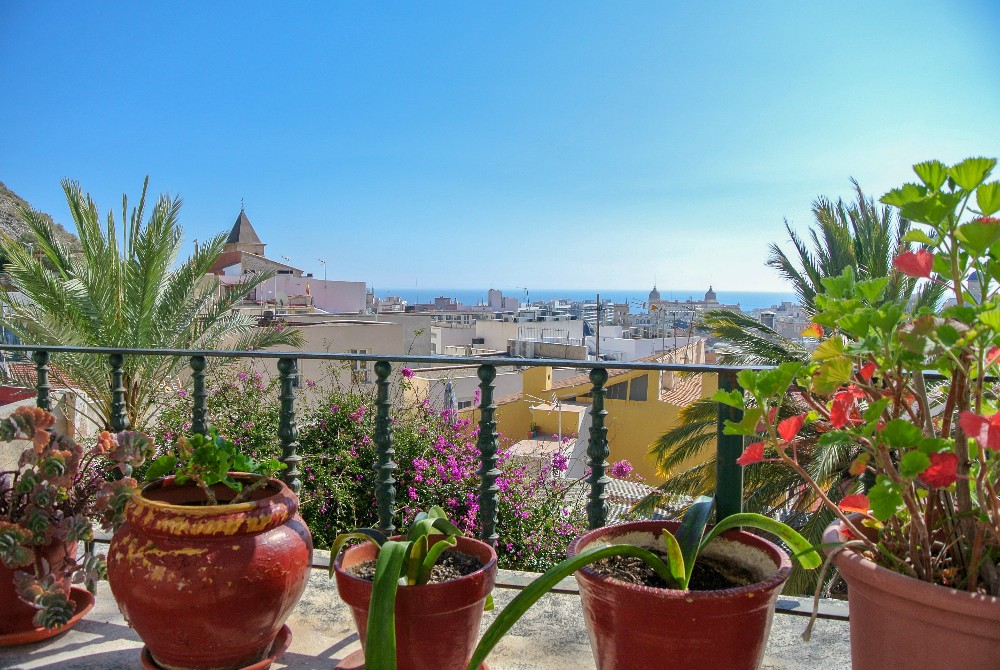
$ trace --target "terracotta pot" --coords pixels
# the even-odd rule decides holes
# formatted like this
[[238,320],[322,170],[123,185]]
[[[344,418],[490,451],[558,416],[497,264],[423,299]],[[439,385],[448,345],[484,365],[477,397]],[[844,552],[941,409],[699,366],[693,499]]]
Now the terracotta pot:
[[[912,670],[960,669],[964,670],[994,670],[1000,666],[1000,598],[951,589],[905,576],[881,567],[854,551],[846,550],[838,553],[833,560],[847,584],[850,616],[852,666],[854,670]],[[827,527],[823,537],[823,544],[843,542],[846,538],[839,521]]]
[[[710,550],[735,549],[748,554],[755,562],[762,581],[747,586],[715,591],[682,591],[629,584],[603,576],[588,567],[576,572],[586,622],[597,667],[601,670],[633,670],[668,667],[690,670],[750,670],[758,668],[762,661],[778,595],[791,570],[789,557],[774,544],[749,533],[733,530],[722,534],[720,543],[713,542]],[[658,546],[660,532],[664,527],[676,532],[679,521],[642,521],[606,527],[591,531],[573,541],[567,552],[571,557],[591,546],[612,543],[616,537],[632,534],[628,542]]]
[[[486,598],[494,587],[497,564],[497,555],[490,545],[472,538],[458,537],[457,551],[478,557],[485,564],[480,570],[452,581],[416,586],[402,586],[398,588],[395,608],[398,670],[464,670],[475,647]],[[339,595],[351,609],[362,645],[365,641],[372,582],[349,575],[345,569],[376,558],[376,546],[368,542],[341,553],[335,561],[336,580]],[[432,545],[444,536],[432,537]]]
[[[13,582],[13,576],[16,571],[30,572],[35,568],[31,565],[15,569],[11,569],[0,563],[0,610],[3,614],[0,618],[0,635],[7,635],[36,629],[33,619],[38,610],[18,598]],[[35,548],[35,562],[39,564],[43,559],[48,562],[50,569],[54,572],[62,570],[67,556],[76,556],[78,543],[73,542],[68,544],[55,543]],[[70,581],[66,578],[64,585],[66,589],[70,589]]]
[[[284,483],[273,479],[249,502],[232,505],[199,505],[205,498],[195,485],[177,486],[171,477],[150,483],[127,504],[126,521],[114,535],[108,553],[108,580],[122,613],[144,642],[156,663],[169,668],[217,670],[250,666],[266,657],[278,633],[303,592],[308,578],[313,550],[310,532],[297,512],[298,500]],[[218,499],[232,498],[232,492],[220,484],[214,488]],[[232,474],[245,483],[251,481],[248,475]]]

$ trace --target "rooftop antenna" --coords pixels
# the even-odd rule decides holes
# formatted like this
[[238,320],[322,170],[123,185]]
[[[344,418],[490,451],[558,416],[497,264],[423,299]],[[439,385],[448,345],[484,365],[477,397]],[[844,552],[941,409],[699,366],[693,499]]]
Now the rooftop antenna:
[[241,197],[241,212],[243,212],[245,208],[244,205],[244,199],[245,198]]

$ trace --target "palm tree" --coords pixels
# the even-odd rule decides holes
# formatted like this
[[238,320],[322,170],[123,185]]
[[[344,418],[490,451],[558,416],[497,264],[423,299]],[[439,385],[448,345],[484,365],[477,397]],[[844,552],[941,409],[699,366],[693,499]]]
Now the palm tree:
[[[791,283],[806,313],[814,313],[816,296],[824,291],[823,278],[839,276],[846,267],[853,267],[860,280],[887,276],[886,300],[913,298],[916,306],[937,304],[942,291],[934,284],[918,288],[915,280],[898,272],[891,265],[894,257],[909,246],[904,238],[911,224],[864,194],[853,179],[856,202],[832,201],[821,196],[813,204],[814,223],[807,243],[785,222],[795,253],[790,257],[776,244],[770,245],[768,264]],[[664,497],[710,494],[716,490],[716,437],[717,403],[704,398],[680,410],[678,425],[660,436],[649,448],[660,469],[671,473],[656,491],[636,505],[636,512],[649,513]],[[810,351],[742,313],[716,310],[705,313],[704,328],[727,345],[718,351],[718,363],[724,365],[776,365],[784,361],[808,361]],[[832,517],[822,509],[816,513],[816,499],[801,487],[797,475],[784,466],[763,462],[744,469],[744,508],[770,516],[781,509],[797,518],[803,534],[816,542]],[[834,490],[854,457],[849,445],[815,442],[799,449],[800,457],[811,476]],[[803,411],[791,396],[782,412],[789,415]],[[805,589],[809,578],[799,574],[790,585],[792,589]],[[683,463],[697,457],[701,464],[683,471],[674,471]]]
[[[277,345],[299,346],[303,339],[298,331],[259,328],[251,317],[232,308],[249,292],[270,277],[266,275],[249,276],[224,292],[204,278],[223,250],[224,235],[215,236],[178,265],[183,232],[177,220],[182,200],[161,194],[144,223],[148,176],[138,203],[129,213],[127,198],[122,196],[122,237],[110,211],[102,228],[97,207],[75,181],[61,181],[80,240],[82,253],[73,254],[56,238],[51,221],[26,206],[19,210],[30,235],[30,246],[4,236],[0,241],[0,250],[8,259],[6,270],[11,286],[0,288],[0,300],[5,310],[0,322],[27,344],[159,349],[214,349],[223,344],[232,349],[255,350]],[[124,369],[126,411],[133,427],[143,429],[155,413],[166,381],[177,376],[188,362],[182,357],[154,356],[127,356]],[[85,393],[84,401],[96,425],[107,429],[111,424],[110,372],[105,356],[59,354],[57,370]],[[28,300],[19,300],[14,294],[19,292]]]

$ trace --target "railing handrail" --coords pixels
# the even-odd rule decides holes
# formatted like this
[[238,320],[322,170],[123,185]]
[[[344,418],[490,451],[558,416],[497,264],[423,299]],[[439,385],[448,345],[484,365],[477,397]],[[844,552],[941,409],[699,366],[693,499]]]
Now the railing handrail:
[[743,366],[704,364],[600,361],[585,361],[566,359],[499,357],[463,357],[439,355],[373,354],[358,354],[335,352],[308,352],[296,350],[224,350],[152,349],[138,348],[0,344],[0,351],[67,353],[108,355],[144,355],[185,357],[196,356],[223,358],[263,358],[272,359],[293,358],[305,360],[333,360],[378,362],[383,360],[405,363],[438,363],[444,365],[491,365],[499,367],[519,366],[524,367],[565,367],[582,369],[637,370],[666,371],[693,373],[723,373],[769,369],[774,366]]

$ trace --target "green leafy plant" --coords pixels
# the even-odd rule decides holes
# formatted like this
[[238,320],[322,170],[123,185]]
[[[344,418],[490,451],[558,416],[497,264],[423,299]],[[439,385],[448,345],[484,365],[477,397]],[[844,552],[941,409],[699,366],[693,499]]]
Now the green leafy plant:
[[[815,298],[817,308],[809,333],[822,340],[807,362],[787,363],[771,370],[739,373],[739,383],[746,392],[718,393],[715,400],[744,410],[744,420],[726,425],[726,432],[756,437],[737,462],[747,466],[766,460],[792,467],[879,565],[919,579],[968,591],[1000,595],[1000,423],[996,383],[1000,353],[1000,228],[1000,181],[988,181],[997,159],[971,158],[950,166],[935,160],[913,166],[919,181],[890,191],[880,200],[916,226],[905,237],[922,248],[897,254],[893,264],[903,274],[943,288],[950,301],[941,308],[912,308],[905,300],[886,300],[887,279],[858,280],[850,267],[839,276],[824,280],[825,292]],[[799,431],[809,424],[831,450],[856,451],[840,487],[829,495],[801,464]],[[803,413],[780,419],[774,410],[791,393],[806,405]],[[863,513],[868,533],[847,516],[852,512]]]
[[[456,538],[464,534],[447,519],[445,512],[437,505],[426,512],[418,513],[408,531],[405,540],[391,540],[378,530],[366,528],[339,535],[335,540],[331,552],[334,559],[349,541],[356,540],[371,541],[379,547],[375,570],[367,624],[365,667],[371,670],[394,670],[396,666],[395,599],[399,585],[419,585],[428,583],[432,569],[445,551],[456,546]],[[442,539],[432,543],[431,535],[443,535]],[[491,596],[487,601],[486,610],[493,608]],[[334,563],[331,559],[330,576],[334,574]]]
[[[219,435],[215,429],[211,429],[208,436],[196,433],[188,437],[178,437],[173,452],[169,452],[152,461],[146,472],[147,479],[154,479],[173,474],[175,483],[181,485],[193,482],[203,491],[207,505],[221,504],[212,487],[220,483],[237,493],[228,503],[234,504],[246,501],[252,492],[266,485],[271,477],[286,466],[274,457],[260,462],[254,460],[239,450],[234,443]],[[231,475],[236,472],[257,475],[247,487]]]
[[785,524],[760,514],[744,513],[730,515],[705,532],[714,506],[714,498],[700,495],[686,512],[675,534],[664,528],[661,535],[665,560],[648,549],[625,543],[587,549],[555,566],[536,579],[516,596],[497,616],[480,641],[468,665],[469,670],[477,669],[502,637],[540,597],[552,589],[562,580],[581,568],[597,561],[615,556],[629,556],[641,559],[654,570],[670,589],[688,590],[696,561],[704,549],[724,531],[744,526],[753,527],[775,535],[791,549],[794,556],[804,568],[815,569],[823,563],[821,557],[811,544],[796,531]]
[[132,468],[153,454],[152,442],[143,434],[130,431],[114,434],[102,431],[95,446],[87,450],[68,437],[53,431],[55,416],[38,408],[21,407],[0,423],[0,439],[5,441],[24,440],[32,441],[21,454],[16,471],[0,471],[0,563],[14,571],[15,590],[20,598],[38,610],[34,617],[34,625],[53,628],[66,624],[73,615],[75,607],[70,597],[71,583],[80,583],[94,593],[97,581],[106,576],[104,558],[87,552],[79,556],[65,552],[93,538],[93,520],[109,531],[123,520],[123,509],[138,484],[129,475]]

